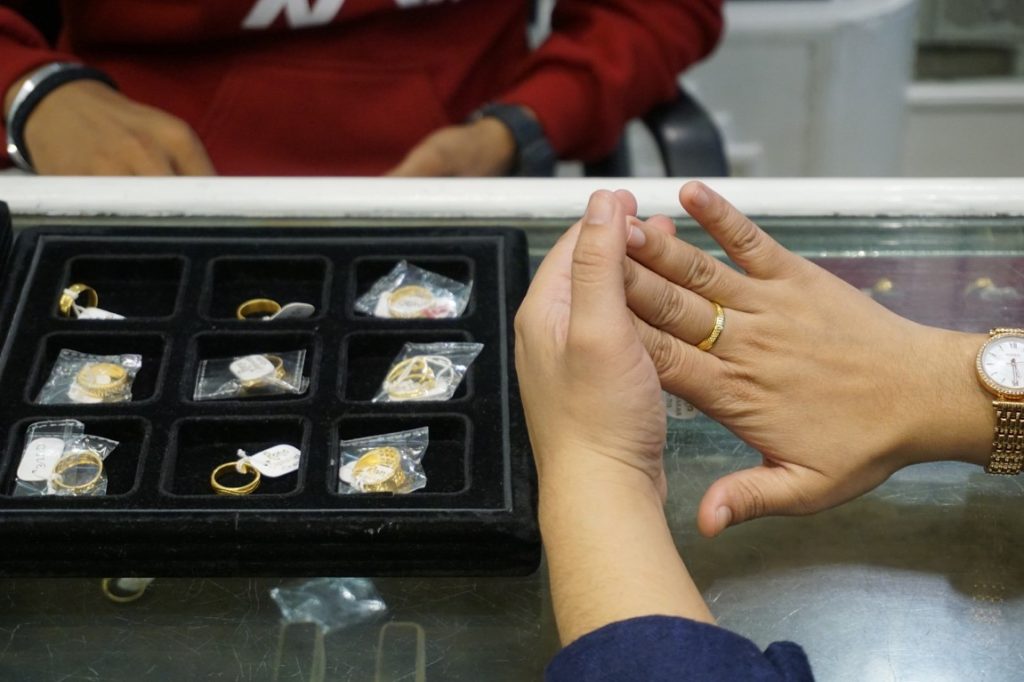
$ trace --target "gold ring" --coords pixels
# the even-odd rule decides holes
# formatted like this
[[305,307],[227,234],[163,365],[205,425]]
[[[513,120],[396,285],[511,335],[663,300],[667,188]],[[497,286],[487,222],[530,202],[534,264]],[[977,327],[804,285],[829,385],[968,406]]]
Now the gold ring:
[[239,305],[236,311],[236,317],[240,320],[247,320],[254,316],[258,315],[271,316],[281,311],[282,307],[278,302],[271,299],[263,298],[254,298],[246,301]]
[[706,351],[710,351],[716,343],[724,328],[725,320],[725,312],[723,307],[717,302],[711,301],[716,313],[716,317],[713,328],[708,336],[696,346],[699,350]]
[[971,294],[977,291],[983,291],[989,289],[993,289],[995,285],[994,281],[989,277],[979,277],[967,285],[964,290],[964,294],[967,295]]
[[397,448],[388,446],[371,449],[360,457],[353,466],[352,477],[362,492],[397,492],[405,485],[406,479],[402,466],[402,459],[401,454]]
[[[110,578],[103,578],[101,582],[101,589],[103,594],[110,600],[116,603],[129,603],[137,600],[145,593],[148,586],[148,582],[133,592],[127,592],[123,591],[115,584],[118,579]],[[115,591],[114,586],[119,588]]]
[[391,292],[388,298],[388,310],[393,318],[408,319],[422,317],[424,312],[435,302],[436,298],[428,288],[418,285],[406,285]]
[[414,356],[396,363],[385,378],[385,389],[390,397],[400,400],[419,397],[426,394],[436,386],[436,375],[424,356]]
[[[74,493],[81,493],[89,491],[99,483],[103,472],[103,460],[98,453],[93,450],[85,450],[70,453],[64,456],[55,463],[50,481],[53,488],[65,490]],[[83,483],[75,485],[66,484],[63,480],[63,475],[71,468],[88,465],[96,467],[96,472],[90,479]]]
[[97,307],[99,299],[96,290],[86,284],[76,283],[67,287],[62,293],[58,303],[58,310],[62,317],[71,317],[74,312],[74,307],[79,298],[81,298],[84,294],[86,305],[82,307]]
[[253,474],[254,478],[249,482],[237,487],[226,486],[218,482],[217,478],[220,473],[229,469],[236,469],[237,462],[227,462],[215,468],[211,474],[210,479],[211,486],[217,494],[239,496],[247,495],[254,491],[259,485],[261,481],[261,475],[258,469],[257,469],[248,462],[242,462],[241,466],[249,473]]
[[[262,356],[272,364],[274,368],[273,378],[280,381],[284,379],[286,375],[286,371],[284,367],[283,360],[280,356],[270,354],[266,354]],[[268,382],[268,377],[242,381],[241,385],[244,390],[251,390],[265,386]]]
[[882,277],[875,282],[872,287],[872,292],[880,294],[886,294],[891,293],[894,289],[894,284],[890,278]]
[[90,362],[83,365],[76,375],[75,383],[85,391],[97,397],[104,397],[122,391],[127,384],[128,376],[127,370],[119,364],[104,362],[94,363]]

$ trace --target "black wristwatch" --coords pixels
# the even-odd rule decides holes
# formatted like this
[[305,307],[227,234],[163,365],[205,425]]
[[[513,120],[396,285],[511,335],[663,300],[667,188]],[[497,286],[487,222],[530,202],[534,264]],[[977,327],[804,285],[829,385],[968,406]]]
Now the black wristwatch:
[[556,156],[539,122],[529,114],[521,106],[494,103],[483,106],[471,115],[470,120],[474,121],[484,117],[494,117],[503,123],[511,133],[516,145],[516,155],[513,166],[509,174],[522,177],[548,177],[554,175]]

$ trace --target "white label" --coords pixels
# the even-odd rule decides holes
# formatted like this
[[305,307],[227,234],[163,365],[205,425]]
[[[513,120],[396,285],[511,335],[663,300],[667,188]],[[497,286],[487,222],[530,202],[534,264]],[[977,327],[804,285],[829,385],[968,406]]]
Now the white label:
[[272,478],[279,477],[297,470],[301,459],[301,451],[296,447],[285,444],[280,444],[264,450],[250,457],[249,461],[262,475]]
[[285,305],[276,313],[265,319],[271,320],[290,319],[305,319],[311,317],[315,312],[315,307],[307,303],[293,302]]
[[355,485],[361,489],[365,486],[379,485],[393,477],[395,473],[395,468],[384,464],[374,464],[369,466],[364,466],[360,471],[358,477],[354,477]]
[[25,448],[17,472],[17,477],[24,481],[43,481],[48,480],[57,462],[64,453],[65,445],[64,440],[54,437],[45,437],[32,440]]
[[229,369],[232,374],[240,380],[245,381],[252,381],[266,378],[273,375],[275,370],[274,365],[264,355],[251,355],[236,359],[229,365]]
[[76,382],[71,384],[67,392],[68,397],[73,403],[88,404],[94,404],[104,402],[102,397],[89,392],[84,389]]
[[353,472],[356,462],[357,461],[352,461],[339,468],[339,479],[350,486],[354,485],[354,479]]
[[663,398],[667,416],[674,419],[685,420],[692,419],[699,415],[699,411],[682,398],[663,391]]
[[124,316],[98,308],[92,307],[82,308],[78,313],[77,319],[115,320],[125,320]]

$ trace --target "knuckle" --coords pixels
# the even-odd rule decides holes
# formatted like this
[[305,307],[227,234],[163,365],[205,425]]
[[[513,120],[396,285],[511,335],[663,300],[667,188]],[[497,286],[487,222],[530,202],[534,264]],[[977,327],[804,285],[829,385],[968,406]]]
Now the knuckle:
[[652,314],[651,324],[662,329],[673,329],[684,324],[692,313],[692,304],[675,289],[669,286],[663,286],[654,291],[651,302]]
[[188,125],[179,119],[171,117],[167,117],[161,124],[158,129],[158,134],[164,143],[173,147],[180,148],[192,147],[197,141],[196,135]]
[[583,283],[591,283],[600,277],[600,273],[609,265],[609,258],[594,241],[581,238],[577,243],[573,251],[572,264],[572,278]]
[[522,338],[528,326],[527,320],[528,314],[526,305],[521,305],[514,318],[513,327],[516,338]]
[[717,262],[710,256],[701,252],[695,255],[695,256],[686,269],[685,276],[685,281],[693,287],[699,289],[708,287],[715,281],[717,268]]
[[658,336],[649,344],[648,353],[660,377],[664,379],[677,379],[686,374],[685,367],[685,357],[680,351],[678,345],[671,340],[662,336]]
[[757,226],[745,218],[739,217],[736,221],[731,233],[730,240],[735,250],[740,253],[747,254],[755,253],[764,247],[765,239],[765,235]]

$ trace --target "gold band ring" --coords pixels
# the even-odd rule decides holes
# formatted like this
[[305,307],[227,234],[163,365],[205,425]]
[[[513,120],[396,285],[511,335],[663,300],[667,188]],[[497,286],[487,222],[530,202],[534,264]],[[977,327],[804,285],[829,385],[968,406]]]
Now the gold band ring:
[[436,297],[428,288],[418,285],[406,285],[395,290],[388,296],[388,311],[393,318],[406,319],[422,317],[424,312],[435,303]]
[[261,481],[261,475],[258,469],[248,462],[242,462],[241,467],[254,476],[252,480],[240,486],[234,487],[222,485],[217,479],[220,473],[229,470],[237,470],[237,462],[227,462],[215,468],[211,474],[210,479],[211,486],[216,493],[222,495],[242,496],[247,495],[254,491],[259,485]]
[[264,298],[254,298],[246,301],[239,305],[236,311],[236,317],[240,320],[247,320],[258,315],[267,316],[271,316],[281,311],[282,307],[276,300]]
[[394,447],[386,446],[372,449],[361,456],[355,463],[352,470],[352,478],[358,485],[359,490],[363,492],[397,492],[406,484],[406,477],[403,470],[401,453]]
[[[95,488],[100,481],[103,471],[103,460],[98,453],[93,450],[84,450],[70,453],[64,456],[55,463],[50,483],[53,488],[75,493],[83,493]],[[96,471],[92,477],[83,483],[72,485],[65,483],[63,479],[64,474],[73,468],[87,465],[95,467]]]
[[724,328],[725,322],[725,312],[723,307],[718,302],[710,301],[714,307],[716,316],[712,330],[707,337],[696,346],[699,350],[706,351],[710,351],[718,340]]
[[97,397],[103,398],[109,395],[123,391],[128,381],[128,371],[122,366],[116,363],[101,362],[97,363],[85,363],[75,376],[75,383],[85,391]]
[[77,301],[84,296],[86,308],[98,306],[99,299],[96,290],[85,284],[80,283],[70,284],[62,293],[58,303],[58,309],[61,316],[66,317],[71,317],[74,312],[74,308]]
[[420,397],[425,395],[436,387],[436,375],[424,356],[414,356],[399,362],[391,369],[385,379],[385,390],[392,399],[405,400]]

